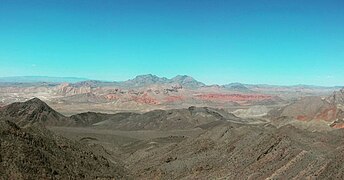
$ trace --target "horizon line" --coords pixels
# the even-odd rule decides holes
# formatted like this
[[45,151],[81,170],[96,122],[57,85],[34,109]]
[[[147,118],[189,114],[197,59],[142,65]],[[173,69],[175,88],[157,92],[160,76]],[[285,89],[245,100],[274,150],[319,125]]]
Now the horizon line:
[[[223,86],[236,83],[244,85],[256,85],[277,86],[285,86],[289,87],[298,86],[303,86],[324,87],[333,88],[340,87],[344,87],[344,85],[324,85],[306,84],[302,83],[288,84],[280,84],[260,83],[249,83],[241,82],[235,81],[237,82],[231,82],[223,84],[216,84],[218,83],[208,84],[198,80],[192,76],[179,74],[174,76],[170,78],[164,76],[160,76],[153,74],[149,73],[147,74],[140,74],[128,79],[122,80],[114,80],[96,79],[84,77],[72,76],[54,76],[42,75],[38,75],[8,76],[0,76],[0,83],[37,83],[42,82],[40,83],[47,82],[53,82],[55,81],[34,81],[30,82],[10,81],[1,81],[1,79],[12,78],[35,78],[33,77],[40,78],[46,78],[67,79],[80,79],[80,81],[70,82],[66,82],[69,83],[75,83],[89,81],[111,82],[123,82],[134,79],[139,76],[151,75],[156,77],[161,78],[173,79],[174,77],[181,76],[187,76],[193,78],[193,79],[206,85],[207,86],[214,86],[218,85],[219,86]],[[55,83],[65,83],[62,81],[58,82],[56,80]]]

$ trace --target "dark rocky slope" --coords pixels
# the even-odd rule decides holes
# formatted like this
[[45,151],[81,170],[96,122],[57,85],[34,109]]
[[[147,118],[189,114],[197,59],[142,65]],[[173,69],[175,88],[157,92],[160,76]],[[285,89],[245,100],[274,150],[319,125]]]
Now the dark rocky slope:
[[191,107],[187,109],[160,110],[156,110],[141,114],[125,113],[115,114],[107,120],[94,124],[99,127],[103,127],[112,129],[125,130],[173,130],[190,129],[198,127],[207,127],[204,125],[215,122],[223,123],[229,121],[235,121],[240,122],[242,118],[239,118],[234,115],[223,110],[204,107]]
[[344,146],[342,139],[344,136],[344,132],[341,130],[325,133],[313,133],[301,130],[289,125],[278,129],[272,126],[254,125],[242,125],[229,123],[219,125],[209,130],[196,138],[190,138],[180,143],[171,144],[162,148],[142,149],[135,152],[128,160],[137,177],[145,179],[157,178],[158,179],[294,179],[344,179],[344,174],[343,154]]
[[0,120],[0,179],[95,179],[99,178],[104,179],[124,179],[129,178],[125,169],[118,165],[114,164],[103,157],[93,154],[88,148],[81,144],[56,135],[39,125],[29,125],[29,127],[23,128],[18,127],[15,123],[8,121]]
[[36,124],[36,123],[48,125],[66,125],[71,123],[70,120],[61,114],[57,112],[50,107],[44,102],[37,98],[34,98],[30,100],[25,102],[17,102],[0,108],[0,117],[5,118],[14,122],[18,125],[20,126],[24,126],[30,124]]

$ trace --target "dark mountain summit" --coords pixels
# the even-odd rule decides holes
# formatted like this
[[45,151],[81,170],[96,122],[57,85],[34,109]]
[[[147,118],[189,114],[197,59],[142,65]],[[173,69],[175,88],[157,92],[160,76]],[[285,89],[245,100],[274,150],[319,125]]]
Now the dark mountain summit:
[[1,108],[0,111],[0,117],[4,118],[5,119],[12,120],[20,126],[24,126],[28,124],[32,124],[39,123],[47,125],[64,125],[69,123],[69,122],[68,118],[57,112],[50,107],[44,102],[37,98],[32,99],[25,102],[16,102]]
[[76,120],[66,117],[52,109],[44,102],[37,98],[34,98],[25,102],[19,102],[0,108],[0,179],[128,179],[127,172],[120,162],[111,162],[100,155],[95,154],[85,145],[78,142],[66,139],[53,133],[45,128],[44,125],[52,126],[57,125],[66,126],[73,125]]

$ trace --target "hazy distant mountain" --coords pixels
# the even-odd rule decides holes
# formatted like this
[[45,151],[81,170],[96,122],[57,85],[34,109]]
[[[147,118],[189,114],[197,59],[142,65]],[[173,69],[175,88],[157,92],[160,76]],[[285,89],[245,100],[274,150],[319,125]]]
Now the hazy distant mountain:
[[163,76],[162,78],[155,75],[149,74],[145,74],[147,75],[139,75],[134,78],[123,82],[125,85],[137,87],[135,86],[144,86],[154,84],[163,84],[168,83],[171,81]]
[[252,91],[243,84],[239,83],[231,83],[229,84],[224,85],[221,87],[223,87],[230,90],[242,92],[250,92]]
[[293,90],[298,89],[339,89],[342,87],[340,86],[326,86],[308,85],[301,84],[295,85],[282,85],[264,84],[242,84],[245,86],[250,89],[253,88],[272,88],[270,89],[277,88],[288,88]]
[[205,86],[205,84],[196,80],[192,77],[185,75],[178,75],[170,80],[174,81],[172,82],[174,83],[178,83],[183,86],[197,88],[195,87],[200,87]]
[[[93,87],[108,86],[119,86],[134,87],[138,87],[155,84],[160,84],[177,83],[185,87],[194,88],[205,86],[205,84],[201,82],[196,80],[192,77],[187,75],[178,75],[170,79],[165,77],[161,77],[151,74],[146,74],[144,75],[139,75],[132,79],[124,81],[108,81],[94,80],[85,78],[75,77],[61,77],[39,76],[18,76],[0,77],[0,83],[43,83],[41,82],[50,83],[60,83],[64,82],[69,83],[75,83],[72,85],[77,87],[81,86],[89,86]],[[288,85],[280,85],[258,84],[251,84],[233,83],[222,85],[222,87],[229,89],[241,91],[249,91],[255,88],[272,88],[270,89],[279,88],[289,88],[294,90],[297,89],[328,89],[339,90],[342,86],[337,86],[329,87],[325,86],[303,85],[304,84],[286,86]]]
[[40,76],[13,76],[11,77],[0,77],[0,82],[9,82],[24,83],[43,82],[65,82],[72,83],[89,80],[87,78],[69,77],[58,77]]
[[144,86],[155,84],[163,84],[174,83],[179,84],[185,87],[195,88],[203,86],[205,86],[205,84],[196,80],[193,78],[189,76],[183,75],[178,75],[175,77],[171,79],[169,79],[165,77],[159,77],[155,75],[149,74],[145,75],[139,75],[132,79],[123,82],[121,83],[127,86],[135,87],[139,87]]

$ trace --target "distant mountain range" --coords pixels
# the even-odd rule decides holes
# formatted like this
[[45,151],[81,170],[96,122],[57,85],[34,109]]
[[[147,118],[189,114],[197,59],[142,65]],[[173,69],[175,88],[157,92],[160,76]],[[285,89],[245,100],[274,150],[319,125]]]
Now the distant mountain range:
[[196,80],[192,77],[185,75],[178,75],[175,77],[170,79],[163,77],[159,77],[155,75],[149,74],[145,75],[141,75],[137,76],[133,79],[128,80],[123,82],[125,85],[133,87],[140,86],[144,86],[156,84],[165,84],[174,83],[179,84],[185,87],[195,88],[203,86],[205,86],[205,84]]
[[56,83],[65,82],[72,83],[90,80],[86,78],[70,77],[58,77],[40,76],[12,76],[10,77],[0,77],[0,82],[19,83],[26,83],[45,82],[52,82]]
[[[85,78],[75,77],[61,77],[39,76],[18,76],[0,77],[0,83],[40,83],[44,82],[51,83],[76,83],[76,85],[88,84],[96,86],[109,85],[111,84],[114,85],[132,87],[139,87],[156,84],[170,84],[172,83],[179,84],[185,87],[194,88],[209,86],[204,83],[197,80],[190,76],[184,75],[178,75],[170,79],[165,77],[159,77],[155,75],[151,74],[147,74],[143,75],[139,75],[132,79],[124,81],[110,81],[94,80]],[[308,88],[315,89],[330,88],[328,87],[339,89],[344,86],[326,86],[306,85],[302,84],[294,85],[280,85],[258,84],[247,84],[241,83],[235,82],[237,83],[229,83],[221,86],[221,87],[233,90],[245,91],[249,92],[253,88],[272,88],[276,87],[301,88]],[[220,86],[220,85],[215,84],[211,86]]]

